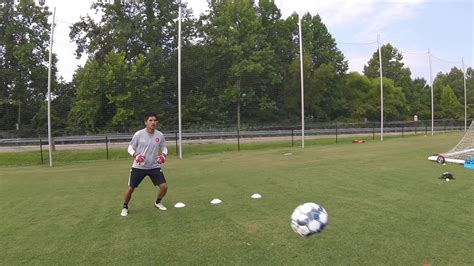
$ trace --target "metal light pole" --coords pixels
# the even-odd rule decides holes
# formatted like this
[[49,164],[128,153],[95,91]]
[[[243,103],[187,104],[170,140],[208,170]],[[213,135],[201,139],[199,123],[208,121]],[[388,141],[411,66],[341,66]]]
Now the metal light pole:
[[48,132],[49,160],[49,164],[51,168],[53,164],[52,153],[52,146],[51,125],[51,79],[52,59],[53,39],[55,24],[55,19],[56,7],[54,7],[52,24],[51,29],[50,42],[49,57],[48,78],[48,93],[47,97],[48,101]]
[[182,156],[182,128],[181,107],[181,1],[179,1],[178,16],[178,133],[179,143],[178,141],[179,147],[179,157],[181,160]]
[[303,56],[303,49],[302,28],[302,23],[301,16],[299,16],[299,39],[300,59],[300,69],[301,89],[301,122],[302,126],[301,133],[302,148],[304,148],[305,133],[304,128],[305,130],[304,111],[304,84],[303,61],[304,63]]
[[431,92],[431,134],[433,137],[434,133],[434,93],[433,86],[432,69],[432,65],[430,49],[428,49],[429,64],[430,74]]
[[464,88],[464,102],[465,120],[464,118],[465,126],[465,131],[467,131],[467,97],[466,80],[466,75],[464,61],[462,57],[463,78]]
[[380,140],[383,141],[384,127],[384,110],[383,91],[383,80],[382,61],[382,57],[380,41],[380,35],[377,35],[378,50],[379,58],[379,64],[380,84],[380,96],[381,110],[380,108],[381,116],[380,126],[381,128],[381,133]]

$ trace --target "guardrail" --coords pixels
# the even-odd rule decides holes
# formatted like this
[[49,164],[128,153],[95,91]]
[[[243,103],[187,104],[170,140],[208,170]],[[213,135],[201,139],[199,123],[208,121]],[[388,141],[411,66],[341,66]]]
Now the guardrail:
[[[239,138],[286,136],[301,136],[301,130],[291,129],[286,130],[253,130],[231,131],[182,132],[182,139],[218,139]],[[129,142],[133,135],[131,134],[109,134],[105,135],[91,135],[67,136],[53,137],[54,144],[79,144],[100,143]],[[371,135],[375,138],[375,135],[380,134],[380,128],[337,128],[317,129],[305,129],[305,135],[310,136],[320,135],[324,136],[333,135],[337,136],[342,135],[356,135],[360,134]],[[13,146],[36,145],[41,144],[48,145],[48,138],[13,138],[11,139],[0,139],[0,146]],[[402,135],[407,134],[428,133],[428,127],[407,127],[400,126],[396,127],[390,127],[384,128],[384,133],[398,133]],[[434,128],[435,132],[457,131],[464,130],[464,126],[439,126]],[[165,137],[168,141],[177,140],[178,136],[178,132],[164,132]]]
[[[291,145],[294,146],[294,138],[301,136],[301,129],[279,129],[277,130],[250,130],[234,131],[230,130],[224,131],[190,132],[183,132],[182,135],[183,142],[191,142],[195,140],[225,140],[236,141],[237,148],[240,152],[240,142],[252,138],[260,138],[264,141],[275,141],[277,136],[279,141],[284,141],[291,137]],[[109,145],[126,145],[132,138],[133,134],[109,134],[105,135],[91,135],[69,136],[53,137],[53,148],[68,149],[78,149],[87,148],[102,149],[105,144],[106,159],[109,160]],[[329,138],[334,137],[337,144],[339,136],[372,136],[373,139],[380,134],[380,128],[375,127],[339,127],[337,125],[333,128],[310,128],[305,130],[305,138]],[[47,138],[15,138],[11,139],[0,139],[0,152],[30,151],[39,150],[41,163],[44,164],[43,146],[49,145]],[[412,126],[408,127],[402,126],[392,126],[390,127],[384,127],[384,134],[396,135],[415,134],[428,134],[428,126]],[[435,132],[460,131],[464,130],[464,126],[450,126],[444,125],[433,128]],[[176,152],[178,155],[178,132],[164,132],[166,138],[168,142],[175,141]]]

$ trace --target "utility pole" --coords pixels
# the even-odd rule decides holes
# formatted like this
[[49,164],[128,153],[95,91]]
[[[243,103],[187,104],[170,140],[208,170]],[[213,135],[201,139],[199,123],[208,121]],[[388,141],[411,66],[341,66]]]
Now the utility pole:
[[48,90],[47,94],[48,102],[48,133],[49,155],[49,164],[51,168],[53,164],[52,153],[53,150],[52,145],[51,122],[51,80],[52,60],[53,38],[54,34],[55,22],[55,18],[56,8],[54,7],[52,24],[51,28],[50,41],[49,58],[48,77]]
[[431,134],[433,137],[434,133],[434,94],[433,87],[432,68],[432,62],[430,49],[428,49],[429,65],[430,72],[431,94]]
[[462,57],[463,78],[464,88],[464,105],[465,117],[464,121],[465,127],[465,133],[467,130],[467,97],[466,80],[466,75],[464,61]]
[[303,62],[304,64],[303,55],[303,49],[302,28],[302,23],[301,16],[299,16],[299,33],[300,63],[300,69],[301,89],[301,122],[302,126],[301,133],[302,148],[304,148],[305,133],[304,131],[305,127],[304,114],[304,75]]
[[178,13],[178,123],[179,153],[179,157],[181,160],[182,156],[182,129],[181,98],[181,1],[179,1]]
[[379,65],[380,85],[380,103],[381,105],[380,112],[381,124],[380,122],[381,132],[380,130],[381,135],[380,140],[383,141],[384,127],[384,110],[383,91],[383,80],[382,61],[382,57],[380,41],[380,35],[377,35],[378,50],[379,56]]

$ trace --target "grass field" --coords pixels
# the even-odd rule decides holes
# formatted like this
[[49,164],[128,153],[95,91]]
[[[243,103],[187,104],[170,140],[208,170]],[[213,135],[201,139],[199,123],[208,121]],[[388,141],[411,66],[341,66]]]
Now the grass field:
[[[120,212],[131,160],[118,158],[107,161],[82,161],[63,163],[52,168],[42,165],[0,167],[0,190],[1,212],[0,235],[2,245],[0,264],[95,264],[153,264],[166,265],[170,264],[317,265],[436,265],[473,265],[473,224],[474,172],[459,165],[440,165],[427,160],[427,155],[452,148],[463,134],[457,133],[428,137],[420,136],[373,141],[361,144],[341,143],[337,144],[308,145],[304,150],[298,147],[265,148],[223,152],[197,152],[182,159],[171,156],[164,169],[169,186],[168,194],[164,201],[169,211],[159,211],[153,206],[156,190],[147,178],[136,191],[130,205],[129,217],[121,217]],[[294,208],[303,202],[317,202],[329,212],[329,224],[323,233],[307,238],[300,237],[291,230],[289,218]],[[447,182],[438,178],[445,171],[451,172],[457,180]],[[181,209],[172,208],[176,202],[184,202],[187,206]],[[209,203],[214,197],[224,202],[215,206]],[[249,198],[254,193],[260,193],[264,198],[257,200]],[[290,156],[282,155],[291,152]]]

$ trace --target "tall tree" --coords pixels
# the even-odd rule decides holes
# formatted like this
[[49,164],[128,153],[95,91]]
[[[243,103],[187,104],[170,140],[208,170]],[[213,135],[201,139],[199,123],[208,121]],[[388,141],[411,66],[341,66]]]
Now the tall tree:
[[[0,125],[13,129],[16,122],[21,121],[20,128],[31,127],[31,120],[46,99],[48,66],[50,25],[48,21],[49,12],[47,7],[37,6],[33,0],[19,0],[21,1],[6,0],[4,4],[0,6],[0,49]],[[54,57],[52,68],[53,80],[55,80],[56,66],[56,61]],[[11,104],[18,108],[18,112],[11,112]]]
[[[403,62],[403,56],[397,49],[389,43],[382,46],[381,49],[383,77],[387,78],[393,81],[395,86],[404,87],[409,87],[410,81],[411,72],[409,68],[405,67]],[[363,73],[368,77],[373,79],[380,77],[379,70],[380,66],[379,62],[379,54],[377,49],[373,54],[368,63],[364,67]]]
[[[125,59],[130,60],[141,54],[157,53],[163,57],[169,57],[172,52],[176,49],[175,42],[177,30],[176,23],[176,19],[178,16],[178,1],[158,0],[145,0],[143,1],[114,1],[111,3],[104,1],[96,1],[91,6],[95,11],[102,14],[100,21],[96,21],[88,15],[75,24],[71,27],[70,38],[77,43],[76,56],[81,57],[84,53],[90,55],[99,60],[103,60],[110,51],[120,51],[125,53]],[[184,8],[186,21],[190,19],[190,11]]]
[[211,51],[211,61],[215,70],[216,85],[220,86],[218,94],[228,105],[225,111],[230,114],[235,113],[235,106],[245,105],[254,106],[254,109],[248,108],[242,109],[242,115],[254,121],[258,120],[260,114],[276,108],[275,102],[271,99],[268,88],[272,85],[281,81],[276,71],[275,56],[273,49],[266,41],[266,37],[253,0],[236,0],[234,1],[209,1],[210,11],[208,15],[201,18],[202,29],[206,37],[205,43]]
[[459,120],[464,118],[463,105],[462,106],[451,87],[447,84],[442,90],[440,97],[439,105],[436,108],[437,112],[436,113],[438,119],[448,119]]
[[330,121],[332,117],[331,116],[335,101],[340,100],[344,100],[341,95],[337,95],[333,85],[336,78],[336,72],[333,64],[322,64],[314,70],[311,76],[311,80],[307,87],[305,84],[305,108],[313,121]]
[[258,2],[257,11],[257,15],[262,27],[264,38],[264,42],[272,52],[272,60],[268,61],[269,67],[266,67],[267,72],[265,76],[268,77],[265,84],[269,100],[274,104],[274,108],[267,109],[268,111],[264,113],[260,119],[272,122],[280,121],[288,115],[284,107],[285,103],[283,98],[286,82],[289,76],[288,67],[295,57],[295,45],[293,41],[293,33],[297,27],[296,22],[290,19],[286,20],[281,19],[281,12],[273,0],[262,0]]
[[[162,84],[163,80],[154,81],[150,73],[149,66],[145,61],[144,56],[139,55],[136,59],[131,62],[126,62],[124,53],[117,53],[111,52],[105,57],[103,65],[94,59],[87,62],[84,68],[79,70],[75,80],[78,84],[75,101],[70,114],[70,123],[77,125],[82,125],[82,129],[86,132],[98,132],[106,130],[116,130],[124,132],[131,131],[137,127],[141,126],[142,115],[148,110],[153,110],[156,104],[153,98],[159,98],[159,95],[154,94]],[[158,113],[161,118],[164,114]]]
[[[206,45],[198,44],[188,44],[183,47],[182,58],[182,85],[183,89],[182,104],[182,114],[183,124],[185,124],[187,129],[198,127],[207,127],[227,123],[228,113],[221,110],[225,110],[226,103],[220,100],[218,92],[219,84],[216,77],[215,69],[210,59],[212,56],[211,52]],[[177,76],[173,76],[172,81],[177,81]],[[177,69],[176,64],[171,67]]]
[[[53,135],[64,135],[68,133],[68,127],[71,127],[68,123],[68,114],[74,101],[75,92],[75,88],[72,83],[66,82],[61,78],[58,83],[54,86],[54,90],[52,92],[51,117],[52,123],[52,131]],[[41,136],[46,136],[48,133],[48,116],[47,101],[42,103],[40,108],[37,112],[32,118],[32,124],[35,129],[37,134]]]
[[368,116],[369,104],[368,97],[371,90],[371,80],[365,76],[360,74],[356,72],[351,72],[346,76],[345,81],[345,87],[344,94],[348,107],[350,116],[346,117],[357,121],[361,121],[365,120]]
[[[403,114],[406,118],[414,113],[413,112],[410,107],[416,99],[414,99],[413,92],[413,84],[411,78],[411,70],[407,67],[404,66],[403,59],[403,55],[394,47],[389,43],[381,46],[382,66],[382,73],[383,77],[392,80],[395,87],[399,87],[401,88],[408,105],[405,114]],[[364,67],[363,73],[368,77],[372,79],[379,78],[380,76],[379,72],[380,64],[378,49],[373,54],[371,58]]]
[[[438,73],[435,79],[435,86],[439,101],[442,93],[443,93],[444,87],[449,86],[462,106],[464,106],[464,75],[461,69],[454,67],[452,67],[449,73]],[[472,103],[474,99],[468,97],[473,94],[469,94],[469,89],[466,89],[468,103]],[[470,86],[473,87],[471,82],[467,82],[466,87]],[[462,116],[464,116],[464,108],[462,111]],[[468,80],[470,75],[467,75]],[[471,78],[472,81],[472,77]]]
[[312,77],[310,83],[305,83],[305,94],[312,96],[305,100],[305,105],[312,106],[310,113],[317,109],[318,114],[314,113],[311,116],[312,120],[325,121],[348,115],[345,101],[343,95],[343,82],[342,75],[347,71],[348,66],[341,51],[337,47],[335,40],[331,35],[322,21],[319,15],[312,16],[308,13],[302,17],[302,33],[304,52],[304,56],[308,55],[311,59],[311,64],[303,70],[310,72]]
[[431,89],[424,79],[418,78],[413,81],[412,100],[409,106],[412,115],[417,115],[418,119],[423,120],[431,120]]
[[[384,121],[399,121],[405,119],[406,107],[406,100],[402,88],[395,86],[393,81],[387,78],[384,78],[383,82],[384,104],[383,109]],[[369,103],[367,113],[367,118],[372,121],[380,121],[381,106],[380,97],[380,79],[371,79],[371,85],[367,100]]]
[[[176,90],[177,28],[178,7],[181,1],[175,0],[171,1],[165,0],[146,0],[142,1],[114,1],[110,3],[103,1],[96,1],[91,7],[102,14],[101,21],[96,21],[88,16],[83,18],[72,26],[70,37],[77,45],[76,55],[80,58],[84,53],[88,55],[90,60],[96,60],[99,65],[103,64],[111,52],[124,54],[124,64],[130,65],[136,63],[139,58],[143,58],[149,69],[149,76],[145,77],[152,83],[158,82],[161,86],[151,86],[156,90],[152,93],[158,97],[149,98],[154,105],[154,110],[166,110],[168,115],[160,117],[160,123],[174,127],[176,123],[176,113],[177,107]],[[184,17],[183,26],[183,35],[184,43],[188,44],[195,33],[194,21],[191,17],[192,12],[184,6],[183,11]],[[108,112],[123,112],[118,109],[113,111],[105,108]],[[115,76],[116,82],[120,82],[120,76]],[[99,76],[95,78],[106,78],[106,76]],[[111,81],[97,81],[98,83]],[[113,117],[126,117],[122,115]],[[105,113],[103,117],[109,117]]]
[[449,73],[447,73],[446,81],[446,85],[449,85],[453,90],[453,91],[458,99],[463,101],[464,99],[464,87],[463,74],[462,69],[456,68],[458,67],[454,67],[450,69]]
[[467,98],[466,96],[467,102],[467,106],[468,118],[474,119],[474,71],[472,67],[470,67],[466,69],[466,90]]
[[302,33],[303,37],[304,51],[311,55],[313,64],[312,69],[316,69],[323,64],[332,64],[334,67],[337,74],[340,75],[344,74],[348,69],[348,63],[345,59],[343,54],[337,47],[336,41],[329,32],[319,15],[312,16],[308,13],[302,17]]

